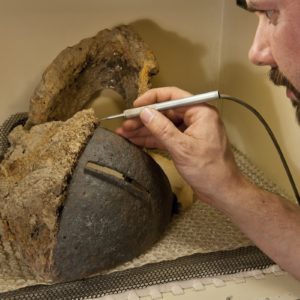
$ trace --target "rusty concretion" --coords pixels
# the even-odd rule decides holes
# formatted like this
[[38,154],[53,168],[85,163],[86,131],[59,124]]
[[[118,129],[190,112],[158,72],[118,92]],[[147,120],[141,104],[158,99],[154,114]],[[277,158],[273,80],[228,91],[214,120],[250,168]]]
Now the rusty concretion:
[[62,51],[48,67],[44,72],[41,81],[37,87],[30,101],[30,107],[29,118],[27,126],[54,120],[65,120],[69,118],[78,111],[84,108],[91,99],[95,93],[105,89],[113,89],[121,95],[126,103],[127,108],[131,106],[133,100],[149,88],[150,80],[158,71],[158,65],[155,56],[144,41],[132,30],[128,26],[122,25],[110,30],[106,29],[99,32],[96,36],[84,39],[77,44]]

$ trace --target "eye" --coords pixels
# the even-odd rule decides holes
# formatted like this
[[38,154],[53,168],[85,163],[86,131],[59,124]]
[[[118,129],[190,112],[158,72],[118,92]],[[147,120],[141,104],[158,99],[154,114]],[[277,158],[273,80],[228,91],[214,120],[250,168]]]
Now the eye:
[[270,24],[275,25],[276,25],[278,20],[279,12],[275,10],[267,10],[265,11],[264,12],[264,13],[267,18],[268,19]]
[[272,18],[274,15],[275,11],[273,10],[267,10],[266,9],[265,14],[268,19],[272,19]]

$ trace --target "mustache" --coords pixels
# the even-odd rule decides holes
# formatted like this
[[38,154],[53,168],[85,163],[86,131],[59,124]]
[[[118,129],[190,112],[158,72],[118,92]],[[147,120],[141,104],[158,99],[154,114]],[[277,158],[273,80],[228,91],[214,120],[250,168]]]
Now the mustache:
[[275,85],[280,86],[284,86],[288,88],[288,89],[292,91],[298,100],[299,101],[292,101],[292,105],[293,105],[296,111],[296,116],[299,126],[300,124],[300,93],[291,83],[279,70],[278,68],[272,68],[269,73],[269,77],[270,79]]
[[284,86],[288,87],[292,85],[291,84],[284,75],[280,72],[278,68],[271,68],[271,70],[269,72],[269,77],[270,79],[275,85],[280,86]]
[[271,68],[271,70],[269,72],[269,78],[275,85],[280,86],[284,86],[288,88],[290,90],[296,95],[298,99],[300,98],[300,94],[299,92],[286,77],[282,74],[278,68]]

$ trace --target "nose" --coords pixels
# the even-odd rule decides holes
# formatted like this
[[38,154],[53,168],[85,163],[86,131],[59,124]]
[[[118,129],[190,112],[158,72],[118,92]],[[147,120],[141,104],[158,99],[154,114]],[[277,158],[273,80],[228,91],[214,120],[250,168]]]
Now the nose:
[[248,54],[249,59],[253,64],[261,66],[269,65],[271,66],[275,66],[276,64],[272,54],[270,43],[270,30],[267,24],[264,24],[264,23],[260,21],[258,26],[256,32],[253,42]]

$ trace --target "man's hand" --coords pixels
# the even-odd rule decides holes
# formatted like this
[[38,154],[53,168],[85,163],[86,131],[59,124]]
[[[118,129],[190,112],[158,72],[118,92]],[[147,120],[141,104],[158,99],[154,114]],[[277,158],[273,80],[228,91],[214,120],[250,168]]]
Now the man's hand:
[[[166,111],[164,115],[157,111],[150,109],[143,110],[140,116],[140,119],[128,120],[124,122],[122,127],[117,130],[117,133],[127,138],[135,144],[146,147],[166,149],[171,155],[176,167],[183,177],[192,187],[198,196],[203,200],[212,204],[229,189],[233,189],[235,185],[239,185],[242,177],[235,163],[224,128],[217,111],[214,107],[207,104],[199,104],[199,105],[180,108]],[[135,101],[134,106],[139,106],[176,99],[189,96],[191,95],[187,92],[176,88],[159,88],[149,90]]]
[[[298,206],[277,195],[265,191],[252,184],[242,176],[235,163],[223,125],[215,108],[206,104],[167,111],[164,115],[154,110],[143,110],[139,119],[125,121],[122,127],[117,132],[140,146],[153,147],[158,147],[168,150],[172,157],[176,167],[183,177],[192,187],[199,199],[208,203],[225,213],[251,240],[284,269],[290,272],[300,280],[300,259],[299,255],[300,243],[300,210]],[[190,96],[187,92],[174,88],[161,88],[148,91],[135,101],[135,105],[138,106]]]

